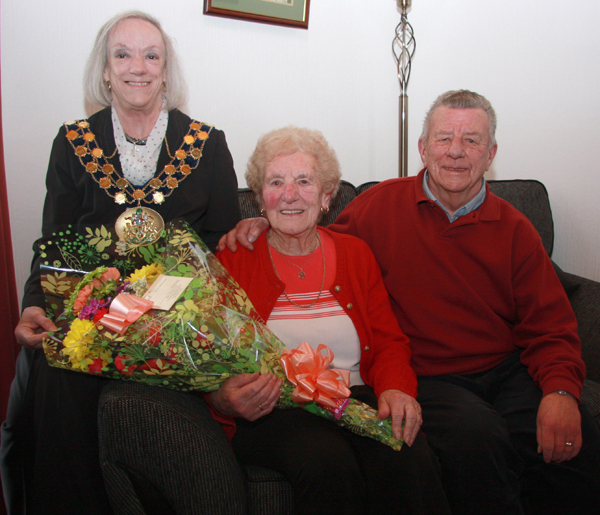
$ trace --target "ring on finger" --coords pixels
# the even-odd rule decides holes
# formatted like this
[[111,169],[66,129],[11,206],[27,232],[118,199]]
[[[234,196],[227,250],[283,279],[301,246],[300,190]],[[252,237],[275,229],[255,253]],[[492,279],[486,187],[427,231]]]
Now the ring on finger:
[[259,404],[258,406],[259,410],[263,411],[265,408],[263,408],[263,406]]
[[570,447],[574,446],[573,445],[573,443],[571,442],[565,442],[565,446]]

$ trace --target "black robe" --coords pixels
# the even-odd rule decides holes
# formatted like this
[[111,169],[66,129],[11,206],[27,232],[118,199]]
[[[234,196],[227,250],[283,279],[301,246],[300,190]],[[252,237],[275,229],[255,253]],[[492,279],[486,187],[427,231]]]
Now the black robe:
[[[2,427],[2,477],[7,506],[11,513],[111,514],[111,510],[104,487],[99,460],[97,414],[99,396],[107,379],[49,367],[42,351],[23,348],[17,361],[17,373],[11,389],[7,418]],[[141,204],[158,211],[165,221],[184,218],[196,231],[213,251],[220,237],[236,225],[240,218],[236,174],[223,132],[213,129],[205,143],[199,166],[178,185],[162,204]],[[120,205],[102,189],[84,168],[66,136],[67,130],[62,126],[53,144],[46,181],[47,193],[43,211],[42,240],[70,224],[77,228],[102,224],[110,227],[130,205]],[[89,117],[90,129],[106,156],[111,156],[116,149],[110,107]],[[188,132],[191,119],[176,109],[169,112],[166,138],[172,155],[181,146],[183,138]],[[46,305],[40,284],[38,244],[34,244],[34,257],[31,275],[25,286],[23,307]],[[156,169],[160,172],[170,160],[167,149],[163,143]],[[122,176],[117,153],[110,162]],[[222,431],[215,421],[213,430]]]

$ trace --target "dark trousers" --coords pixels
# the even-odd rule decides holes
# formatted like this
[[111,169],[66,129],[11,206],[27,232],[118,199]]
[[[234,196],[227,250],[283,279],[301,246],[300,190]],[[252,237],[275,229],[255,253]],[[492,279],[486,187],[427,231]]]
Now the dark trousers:
[[2,439],[0,469],[2,473],[3,488],[9,515],[24,514],[89,514],[108,515],[112,512],[104,486],[99,458],[97,414],[99,396],[107,380],[84,374],[49,367],[42,350],[33,351],[23,348],[17,360],[17,373],[12,385],[6,420],[2,426]]
[[546,464],[537,452],[536,427],[537,412],[543,393],[534,383],[525,366],[520,363],[519,354],[515,353],[497,367],[483,373],[464,376],[452,375],[419,378],[419,401],[423,411],[423,430],[442,467],[442,479],[454,515],[473,514],[530,514],[534,515],[569,514],[580,515],[600,513],[600,429],[587,409],[581,406],[583,446],[578,456],[566,462]]
[[[330,422],[300,409],[276,410],[254,422],[239,420],[236,434],[233,439],[234,450],[239,460],[246,464],[261,466],[279,471],[291,482],[294,490],[296,513],[313,515],[394,514],[421,514],[425,515],[448,514],[449,510],[438,473],[438,464],[423,435],[419,435],[412,447],[404,445],[401,451],[396,451],[385,445],[369,438],[356,435]],[[376,404],[375,396],[369,387],[352,387],[353,397]]]

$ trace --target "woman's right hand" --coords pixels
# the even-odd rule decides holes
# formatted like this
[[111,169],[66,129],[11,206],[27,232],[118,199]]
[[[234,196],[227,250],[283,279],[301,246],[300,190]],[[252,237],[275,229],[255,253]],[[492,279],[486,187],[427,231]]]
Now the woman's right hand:
[[233,252],[237,252],[237,247],[236,242],[238,242],[244,247],[253,252],[253,247],[252,243],[256,240],[261,233],[269,227],[269,223],[267,219],[262,217],[244,219],[237,223],[236,227],[220,238],[219,242],[216,250],[221,251],[227,248]]
[[30,306],[23,310],[20,320],[15,329],[15,336],[18,343],[32,349],[42,348],[42,340],[47,337],[47,331],[56,331],[57,329],[53,322],[46,316],[45,312],[42,308],[35,306]]
[[250,421],[256,420],[272,411],[281,394],[282,380],[273,374],[264,374],[254,373],[252,374],[243,374],[232,377],[226,381],[219,390],[210,394],[211,405],[221,414],[233,417],[240,417]]

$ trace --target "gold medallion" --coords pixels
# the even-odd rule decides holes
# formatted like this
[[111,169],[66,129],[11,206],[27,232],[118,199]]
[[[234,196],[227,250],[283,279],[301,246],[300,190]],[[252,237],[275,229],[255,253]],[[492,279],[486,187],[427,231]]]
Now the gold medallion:
[[164,222],[160,214],[152,209],[145,207],[135,207],[127,210],[119,216],[115,224],[115,230],[120,239],[132,245],[144,245],[152,243],[158,240],[164,228]]

